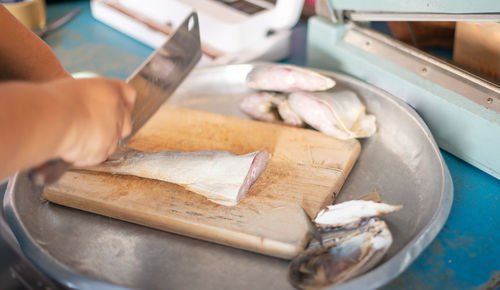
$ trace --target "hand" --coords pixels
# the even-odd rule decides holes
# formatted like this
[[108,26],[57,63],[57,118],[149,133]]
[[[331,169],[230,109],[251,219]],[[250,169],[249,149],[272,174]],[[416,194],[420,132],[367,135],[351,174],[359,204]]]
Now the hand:
[[61,109],[67,112],[67,118],[70,125],[68,130],[59,146],[58,155],[66,161],[80,167],[94,165],[104,161],[117,147],[119,140],[129,135],[131,131],[131,122],[130,115],[135,101],[136,93],[133,87],[120,80],[116,80],[100,78],[73,80],[75,79],[68,78],[50,82],[44,84],[45,89],[50,90],[57,103],[61,105]]

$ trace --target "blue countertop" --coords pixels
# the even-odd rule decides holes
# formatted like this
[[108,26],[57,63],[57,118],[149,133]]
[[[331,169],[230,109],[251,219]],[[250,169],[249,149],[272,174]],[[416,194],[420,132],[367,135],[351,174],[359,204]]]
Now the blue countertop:
[[[500,181],[442,150],[445,161],[450,170],[454,185],[454,201],[448,221],[437,237],[415,262],[401,275],[384,288],[391,289],[467,289],[474,288],[495,289],[500,287]],[[49,3],[47,8],[48,20],[53,19],[76,7],[82,7],[83,11],[79,16],[59,30],[49,35],[45,39],[54,50],[69,72],[92,71],[104,76],[125,79],[151,53],[152,49],[116,31],[92,18],[88,1],[69,1],[63,2]],[[303,22],[295,28],[293,43],[292,56],[282,62],[305,65],[305,40],[306,26]]]

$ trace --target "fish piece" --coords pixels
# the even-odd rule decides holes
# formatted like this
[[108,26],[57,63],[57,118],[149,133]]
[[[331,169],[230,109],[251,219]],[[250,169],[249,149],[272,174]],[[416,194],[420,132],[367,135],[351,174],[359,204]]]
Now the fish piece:
[[224,151],[208,151],[186,152],[163,151],[159,152],[144,152],[128,148],[115,153],[108,161],[96,166],[85,168],[87,170],[118,174],[131,175],[178,184],[191,191],[204,196],[209,200],[222,205],[231,206],[236,205],[248,192],[250,188],[256,181],[265,168],[271,156],[265,149],[243,155],[239,155]]
[[288,98],[288,102],[292,110],[298,114],[300,118],[312,127],[326,134],[339,139],[363,138],[372,136],[376,131],[376,119],[374,115],[366,114],[366,108],[354,92],[348,91],[341,91],[333,93],[318,93],[298,92],[290,94]]
[[245,113],[254,119],[266,122],[276,123],[288,125],[296,127],[301,127],[305,124],[302,120],[290,107],[285,96],[267,92],[260,92],[258,93],[253,93],[245,96],[240,103],[240,109]]
[[314,220],[315,224],[323,228],[330,228],[337,227],[352,228],[358,226],[363,220],[384,215],[395,212],[401,209],[402,205],[393,205],[371,201],[363,200],[352,200],[333,205],[327,206],[327,208],[320,211]]
[[303,91],[322,91],[327,90],[335,86],[335,81],[330,78],[311,70],[289,65],[273,65],[263,66],[256,66],[247,76],[247,87],[257,90],[286,92]]
[[323,242],[324,246],[314,245],[310,247],[292,260],[289,268],[288,277],[290,282],[296,287],[300,289],[317,289],[340,284],[364,273],[379,263],[386,253],[392,243],[392,236],[386,223],[375,218],[365,222],[357,228],[351,229],[343,229],[330,232],[328,237],[324,237]]
[[272,99],[272,103],[276,106],[282,123],[295,127],[301,127],[305,126],[303,121],[298,114],[293,111],[290,106],[286,97],[278,95],[275,95]]
[[279,118],[276,112],[273,108],[273,94],[264,92],[260,93],[253,93],[248,95],[244,97],[240,103],[240,109],[245,113],[254,119],[266,122],[278,122]]

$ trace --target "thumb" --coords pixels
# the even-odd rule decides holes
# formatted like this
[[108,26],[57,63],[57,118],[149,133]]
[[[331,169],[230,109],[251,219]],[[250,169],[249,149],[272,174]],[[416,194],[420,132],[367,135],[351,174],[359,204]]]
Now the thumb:
[[136,93],[137,95],[135,88],[129,84],[123,82],[121,87],[122,93],[122,97],[124,101],[126,107],[129,113],[131,113],[134,107],[135,102],[136,98]]
[[121,138],[124,138],[128,136],[132,131],[132,126],[131,117],[129,112],[125,112],[124,116],[123,117],[123,123],[122,127]]

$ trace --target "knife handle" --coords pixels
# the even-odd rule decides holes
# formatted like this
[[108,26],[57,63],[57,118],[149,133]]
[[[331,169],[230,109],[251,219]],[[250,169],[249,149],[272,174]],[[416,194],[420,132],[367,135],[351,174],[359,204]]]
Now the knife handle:
[[29,172],[29,177],[31,181],[35,184],[40,186],[44,186],[56,182],[71,166],[71,164],[66,162],[61,159],[55,159],[45,163],[40,166],[33,169]]

